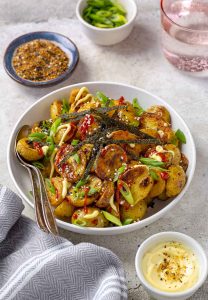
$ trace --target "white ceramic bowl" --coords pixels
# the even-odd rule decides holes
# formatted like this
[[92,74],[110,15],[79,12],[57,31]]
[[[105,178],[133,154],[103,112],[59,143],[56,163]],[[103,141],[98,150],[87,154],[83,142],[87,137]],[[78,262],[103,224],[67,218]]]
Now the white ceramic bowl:
[[40,99],[27,109],[27,110],[20,118],[14,128],[9,141],[8,150],[8,168],[12,179],[21,197],[33,207],[34,207],[32,198],[29,194],[31,187],[28,174],[24,168],[18,162],[14,153],[14,142],[17,131],[22,125],[27,124],[31,125],[38,120],[43,120],[49,118],[49,108],[51,103],[56,99],[68,98],[71,89],[87,86],[92,94],[99,90],[102,91],[107,95],[113,98],[117,99],[121,96],[123,96],[127,99],[131,100],[137,96],[142,107],[147,108],[153,104],[164,105],[169,111],[171,115],[173,128],[176,129],[180,128],[185,134],[187,141],[182,150],[189,160],[189,166],[187,172],[187,181],[185,186],[181,193],[172,200],[162,201],[156,201],[154,208],[149,209],[147,214],[144,219],[136,223],[121,227],[97,228],[86,228],[77,226],[58,220],[58,225],[63,228],[76,232],[85,234],[106,235],[111,235],[128,232],[141,228],[157,220],[164,215],[182,199],[190,184],[194,174],[196,159],[195,147],[193,139],[187,126],[183,120],[171,106],[159,98],[144,90],[131,86],[117,83],[99,82],[86,82],[65,87],[55,91],[45,96]]
[[[207,278],[208,268],[207,258],[205,253],[203,249],[199,243],[195,240],[187,235],[177,232],[162,232],[151,236],[142,243],[137,252],[135,260],[135,266],[138,278],[143,286],[147,291],[154,299],[163,300],[183,300],[187,299],[193,295],[202,285]],[[159,243],[166,242],[170,241],[174,241],[183,243],[189,248],[193,251],[198,258],[200,269],[199,279],[193,287],[183,292],[172,293],[168,292],[164,292],[157,289],[148,283],[143,274],[141,265],[142,259],[145,253],[153,247]]]
[[116,44],[122,41],[129,36],[133,28],[135,20],[137,13],[137,6],[135,2],[135,0],[119,0],[119,2],[123,5],[127,12],[127,18],[128,22],[125,24],[119,27],[113,28],[99,28],[91,25],[84,20],[82,16],[82,13],[84,9],[87,5],[87,0],[79,0],[79,1],[76,8],[76,13],[77,17],[81,24],[82,28],[83,31],[86,36],[95,43],[101,45],[106,45],[104,46]]

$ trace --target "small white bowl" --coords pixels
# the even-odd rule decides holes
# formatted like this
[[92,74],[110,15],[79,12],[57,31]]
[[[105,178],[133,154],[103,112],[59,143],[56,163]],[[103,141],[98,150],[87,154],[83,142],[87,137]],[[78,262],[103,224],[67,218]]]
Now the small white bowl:
[[100,28],[93,26],[88,23],[83,19],[82,14],[84,9],[87,5],[87,0],[80,0],[77,5],[76,10],[76,14],[81,24],[83,31],[87,37],[95,43],[100,45],[104,45],[106,46],[116,44],[122,41],[126,38],[128,37],[132,30],[135,22],[135,20],[137,13],[137,6],[135,2],[135,0],[119,0],[122,5],[123,5],[127,12],[127,23],[121,26],[114,28]]
[[[137,275],[140,281],[143,286],[147,291],[154,299],[163,300],[183,300],[187,299],[193,295],[203,284],[207,277],[208,271],[208,267],[207,258],[205,252],[199,243],[195,240],[187,235],[177,232],[162,232],[151,236],[142,243],[137,252],[135,260],[135,264]],[[167,242],[172,241],[180,242],[184,244],[191,249],[192,249],[198,258],[200,268],[199,272],[200,272],[198,280],[194,286],[182,292],[164,292],[157,289],[152,286],[145,278],[142,271],[142,260],[145,253],[153,247],[159,243]]]

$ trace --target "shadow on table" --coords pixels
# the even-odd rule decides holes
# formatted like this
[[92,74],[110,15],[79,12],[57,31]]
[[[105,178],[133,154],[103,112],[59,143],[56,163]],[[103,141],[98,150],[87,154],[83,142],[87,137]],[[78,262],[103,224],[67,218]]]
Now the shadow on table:
[[154,32],[154,31],[155,30],[151,31],[143,25],[139,24],[136,24],[133,30],[129,36],[129,37],[120,43],[112,46],[106,46],[102,48],[108,52],[115,52],[119,55],[127,56],[133,56],[133,55],[148,51],[148,49],[155,47],[159,48],[158,47],[158,44],[157,46],[158,41]]

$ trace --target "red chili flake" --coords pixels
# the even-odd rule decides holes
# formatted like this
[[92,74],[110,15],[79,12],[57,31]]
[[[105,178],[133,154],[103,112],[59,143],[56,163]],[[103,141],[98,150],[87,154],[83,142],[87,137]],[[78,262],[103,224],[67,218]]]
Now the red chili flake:
[[43,151],[39,143],[37,142],[33,142],[33,146],[38,152],[38,154],[42,156],[43,155],[44,155]]
[[97,225],[98,224],[98,220],[97,219],[93,219],[95,220],[92,220],[92,224]]
[[73,218],[76,220],[78,217],[79,216],[75,213],[74,215],[73,213]]
[[163,153],[157,153],[158,156],[159,154],[160,158],[161,156],[162,162],[167,162],[167,158],[165,154]]
[[88,211],[87,204],[88,197],[89,187],[87,187],[83,190],[85,191],[84,204],[84,212],[86,215]]
[[84,119],[80,128],[80,130],[81,134],[85,136],[91,124],[92,125],[94,122],[94,117],[92,115],[88,115],[88,113],[84,118]]
[[121,96],[118,101],[119,101],[119,105],[124,105],[125,103],[125,98],[122,96]]
[[168,173],[164,171],[165,172],[161,172],[160,175],[163,180],[167,180],[169,178],[169,174]]

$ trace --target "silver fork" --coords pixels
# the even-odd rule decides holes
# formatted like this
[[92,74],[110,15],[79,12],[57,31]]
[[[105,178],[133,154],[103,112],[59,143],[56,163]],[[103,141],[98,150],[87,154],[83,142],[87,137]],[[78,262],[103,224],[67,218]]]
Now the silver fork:
[[[43,177],[39,169],[25,161],[16,150],[16,145],[19,138],[22,134],[22,132],[27,130],[29,126],[25,125],[18,131],[15,142],[15,153],[21,165],[25,168],[26,168],[29,174],[32,186],[32,190],[35,204],[35,214],[37,223],[40,229],[41,229],[46,232],[51,233],[58,235],[58,230],[55,219],[47,194]],[[38,189],[38,185],[40,188]]]

